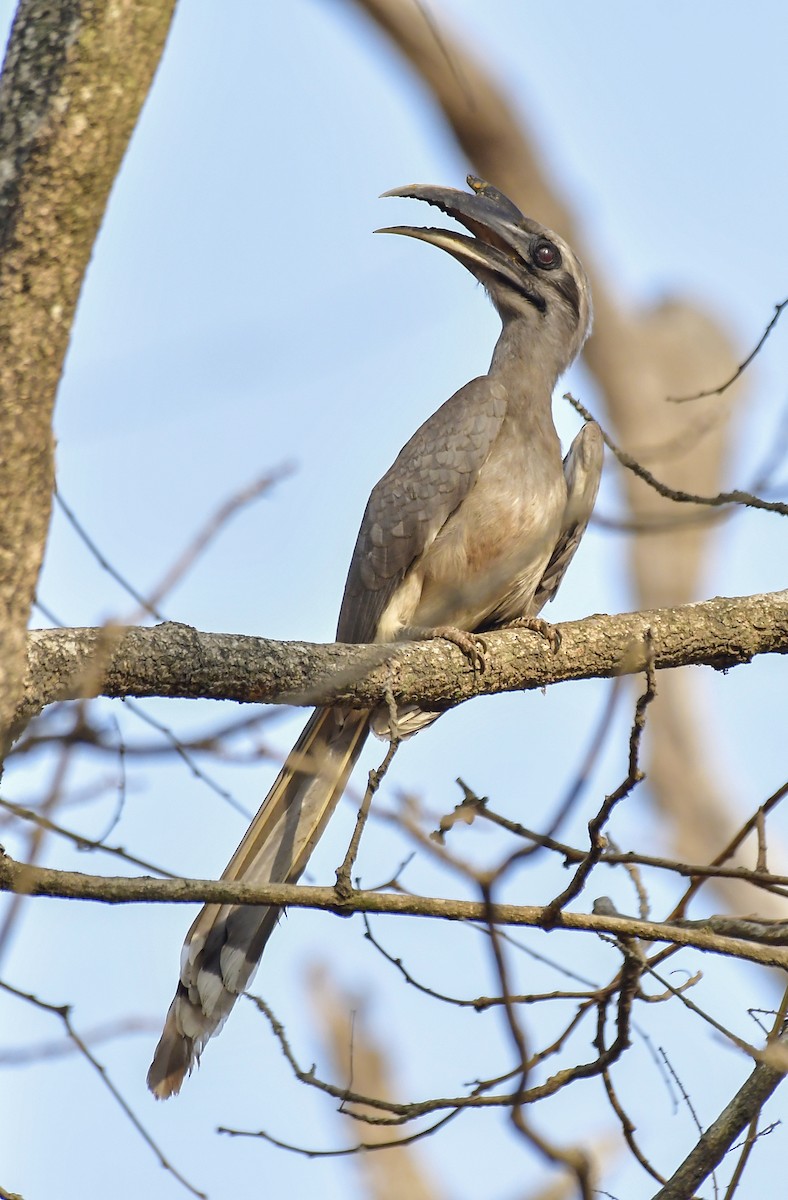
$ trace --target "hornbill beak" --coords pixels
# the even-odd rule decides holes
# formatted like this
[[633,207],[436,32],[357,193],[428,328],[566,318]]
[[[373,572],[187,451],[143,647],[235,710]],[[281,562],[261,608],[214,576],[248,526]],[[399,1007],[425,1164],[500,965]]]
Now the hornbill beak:
[[410,236],[433,244],[447,251],[469,269],[481,282],[489,284],[491,275],[534,298],[527,286],[528,272],[524,267],[521,249],[524,240],[535,231],[535,227],[506,196],[493,186],[469,175],[468,184],[473,190],[470,194],[456,189],[420,184],[408,185],[385,192],[382,197],[412,198],[422,200],[436,207],[466,227],[474,237],[450,230],[407,226],[386,227],[375,231]]

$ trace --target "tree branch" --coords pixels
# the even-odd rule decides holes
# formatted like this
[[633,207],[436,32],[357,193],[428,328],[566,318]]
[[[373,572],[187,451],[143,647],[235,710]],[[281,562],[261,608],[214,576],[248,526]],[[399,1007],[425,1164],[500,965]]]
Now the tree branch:
[[[137,903],[204,903],[266,905],[317,909],[344,916],[362,912],[461,921],[486,922],[490,914],[489,906],[477,901],[360,890],[341,892],[335,888],[288,884],[255,885],[233,880],[159,879],[148,877],[103,877],[22,864],[3,854],[0,858],[0,891],[29,895],[88,900],[114,904]],[[771,966],[788,968],[788,947],[747,942],[701,929],[639,920],[628,917],[560,911],[556,916],[550,914],[551,928],[595,932],[691,947]],[[494,904],[491,917],[500,925],[543,927],[548,914],[547,907]]]
[[502,631],[488,636],[491,660],[483,674],[472,670],[460,651],[444,641],[386,646],[325,645],[200,632],[186,625],[168,623],[151,628],[36,630],[29,634],[25,700],[17,715],[17,729],[54,701],[98,696],[196,698],[302,705],[348,703],[367,708],[383,701],[388,690],[399,703],[420,702],[431,707],[448,708],[477,695],[536,689],[558,682],[638,673],[646,667],[645,638],[651,629],[655,670],[701,664],[724,670],[765,653],[788,653],[788,591],[737,598],[720,598],[676,608],[610,616],[596,615],[561,625],[561,648],[554,654],[543,640],[526,631]]

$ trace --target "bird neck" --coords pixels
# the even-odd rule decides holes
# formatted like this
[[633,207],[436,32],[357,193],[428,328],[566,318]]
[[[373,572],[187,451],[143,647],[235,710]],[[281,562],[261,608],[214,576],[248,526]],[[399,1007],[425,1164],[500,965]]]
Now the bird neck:
[[543,402],[549,409],[557,380],[566,368],[566,338],[552,330],[542,315],[534,310],[533,314],[503,319],[503,327],[494,350],[488,376],[504,384],[511,391],[527,393],[531,404]]

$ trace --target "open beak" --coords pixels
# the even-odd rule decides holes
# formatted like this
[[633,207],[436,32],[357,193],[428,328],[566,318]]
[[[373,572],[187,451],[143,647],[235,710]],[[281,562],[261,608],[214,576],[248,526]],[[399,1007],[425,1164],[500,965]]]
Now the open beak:
[[457,259],[482,281],[491,273],[519,290],[523,288],[523,261],[518,248],[526,231],[527,223],[521,212],[495,187],[469,175],[468,182],[473,191],[469,193],[454,189],[421,184],[408,185],[385,192],[382,196],[420,199],[436,207],[469,229],[473,237],[450,230],[407,226],[386,227],[375,231],[405,235],[439,246]]

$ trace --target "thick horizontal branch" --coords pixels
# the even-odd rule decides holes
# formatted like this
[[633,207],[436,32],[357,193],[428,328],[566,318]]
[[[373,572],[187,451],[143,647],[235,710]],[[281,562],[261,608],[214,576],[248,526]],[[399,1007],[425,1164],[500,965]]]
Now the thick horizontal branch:
[[[112,904],[139,903],[237,903],[318,909],[346,917],[358,912],[433,918],[454,921],[488,922],[491,910],[484,902],[358,890],[340,893],[336,888],[281,884],[254,885],[237,881],[93,876],[18,863],[7,855],[0,855],[0,891],[36,896],[89,900]],[[788,947],[752,943],[701,929],[638,920],[628,917],[568,912],[551,913],[546,907],[494,904],[491,912],[497,925],[542,927],[549,917],[552,928],[599,933],[681,945],[785,969],[788,965]]]
[[645,667],[644,636],[650,629],[656,669],[702,664],[724,670],[765,653],[788,653],[788,591],[737,598],[719,598],[683,607],[609,616],[597,615],[560,625],[561,647],[555,654],[542,637],[529,631],[505,631],[488,636],[487,669],[475,673],[459,650],[443,640],[390,646],[324,645],[202,632],[176,622],[145,628],[37,630],[29,634],[25,704],[19,713],[19,727],[53,701],[99,696],[204,698],[302,705],[348,703],[357,707],[374,707],[390,689],[396,699],[445,709],[477,695],[539,688],[558,682],[640,672]]

